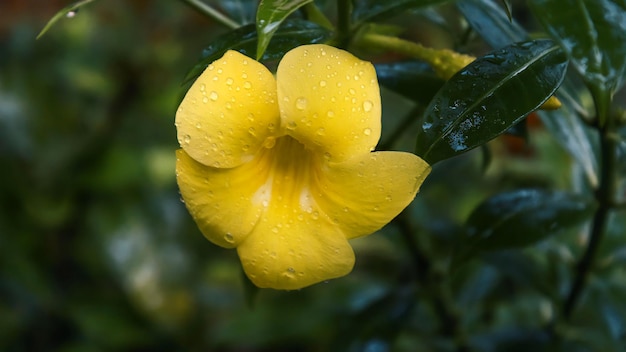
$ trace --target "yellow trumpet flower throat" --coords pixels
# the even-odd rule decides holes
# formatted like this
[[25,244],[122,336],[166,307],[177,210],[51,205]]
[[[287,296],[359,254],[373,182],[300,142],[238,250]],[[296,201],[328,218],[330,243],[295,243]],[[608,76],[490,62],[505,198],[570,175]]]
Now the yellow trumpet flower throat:
[[380,137],[381,108],[379,88],[373,66],[344,51],[325,45],[308,45],[296,48],[286,54],[279,64],[275,78],[262,64],[234,51],[230,51],[209,66],[191,87],[180,106],[176,116],[177,135],[182,149],[177,151],[177,180],[185,204],[204,236],[212,242],[225,248],[236,248],[247,276],[258,286],[280,289],[298,289],[315,283],[345,275],[351,271],[355,260],[349,239],[370,234],[390,221],[411,202],[431,168],[427,163],[413,154],[400,152],[372,152]]

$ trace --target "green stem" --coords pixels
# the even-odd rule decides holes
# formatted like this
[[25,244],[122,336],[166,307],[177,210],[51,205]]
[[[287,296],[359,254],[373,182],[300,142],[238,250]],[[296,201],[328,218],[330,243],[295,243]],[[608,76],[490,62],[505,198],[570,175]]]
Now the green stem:
[[592,89],[596,110],[600,138],[601,164],[599,185],[596,194],[598,206],[593,218],[588,245],[577,265],[574,281],[567,297],[562,311],[565,319],[569,320],[583,292],[589,276],[594,264],[598,248],[607,229],[610,215],[616,203],[615,196],[617,192],[617,150],[619,141],[616,137],[616,130],[614,122],[609,113],[612,97],[609,91],[601,89]]
[[399,214],[395,221],[399,225],[403,240],[412,258],[417,281],[422,289],[421,292],[431,301],[440,321],[440,325],[439,330],[442,335],[454,341],[457,352],[465,352],[470,351],[465,334],[461,326],[461,321],[458,310],[455,304],[448,282],[446,282],[446,275],[437,270],[426,253],[427,249],[422,247],[428,247],[424,243],[420,243],[415,239],[414,230],[410,223],[408,209]]
[[231,29],[236,29],[240,27],[240,24],[234,21],[228,17],[218,11],[209,5],[205,3],[200,0],[181,0],[208,17]]
[[351,33],[351,0],[337,0],[337,10],[338,14],[337,25],[337,32],[336,36],[337,46],[341,48],[346,48],[349,44]]
[[476,59],[473,56],[465,55],[446,49],[437,49],[426,47],[418,43],[413,42],[395,37],[372,33],[366,33],[357,38],[357,43],[362,46],[368,48],[378,48],[393,51],[428,63],[439,77],[447,80],[464,67]]

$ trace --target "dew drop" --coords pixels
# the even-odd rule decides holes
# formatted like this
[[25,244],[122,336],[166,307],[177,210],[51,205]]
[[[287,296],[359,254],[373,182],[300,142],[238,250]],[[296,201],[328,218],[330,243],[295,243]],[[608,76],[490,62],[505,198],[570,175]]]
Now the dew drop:
[[269,149],[274,147],[276,143],[276,139],[273,137],[267,137],[263,144],[264,147]]
[[223,69],[221,68],[220,67],[217,71],[218,75],[219,74],[223,73]]
[[321,127],[316,131],[317,135],[324,135],[325,133],[325,128]]
[[212,101],[216,101],[218,98],[218,93],[214,91],[211,91],[210,95],[209,93],[209,97]]
[[[200,91],[203,92],[206,90],[206,86],[205,84],[201,84],[200,87]],[[210,67],[211,69],[211,66]]]
[[385,199],[388,201],[392,201],[392,196],[391,195],[387,195]]
[[245,81],[247,82],[244,82],[243,86],[245,87],[243,88],[249,89],[252,87],[251,83],[249,81]]
[[269,204],[267,200],[263,200],[262,203],[262,204],[264,207],[268,207]]
[[307,102],[306,98],[302,97],[298,97],[296,101],[296,105],[295,105],[298,110],[304,110],[307,106]]
[[191,136],[187,134],[187,135],[184,136],[183,140],[184,144],[189,144],[191,140]]
[[332,117],[336,116],[335,115],[334,111],[330,110],[327,112],[327,116],[332,118]]
[[319,212],[315,211],[311,214],[311,215],[314,220],[318,220],[319,218]]
[[363,102],[363,109],[366,113],[367,112],[371,111],[373,107],[373,103],[371,101],[367,100]]
[[271,231],[274,233],[278,233],[279,232],[279,228],[277,227],[273,227]]
[[352,95],[356,94],[356,91],[352,88],[350,88],[349,91],[350,94]]
[[74,10],[72,10],[68,12],[67,11],[66,18],[72,18],[76,16],[78,11],[78,9]]
[[290,121],[289,123],[288,121],[286,128],[290,130],[294,130],[297,126],[296,122],[292,121]]
[[372,131],[371,130],[370,128],[365,128],[363,131],[364,135],[369,136],[370,136]]
[[256,134],[255,128],[254,127],[250,127],[248,130],[249,134],[251,134],[253,136],[257,135]]
[[328,83],[324,80],[321,80],[319,83],[320,87],[325,87],[327,84]]
[[200,122],[198,122],[197,124],[196,122],[196,127],[197,129],[201,129],[202,126]]
[[202,100],[204,104],[205,102],[205,104],[209,102],[207,101],[209,101],[207,97],[205,95],[205,98],[204,96]]
[[229,86],[233,84],[233,79],[229,77],[229,78],[226,79],[226,84],[229,85]]
[[224,240],[229,243],[234,243],[234,238],[232,234],[228,233],[226,233],[224,237]]

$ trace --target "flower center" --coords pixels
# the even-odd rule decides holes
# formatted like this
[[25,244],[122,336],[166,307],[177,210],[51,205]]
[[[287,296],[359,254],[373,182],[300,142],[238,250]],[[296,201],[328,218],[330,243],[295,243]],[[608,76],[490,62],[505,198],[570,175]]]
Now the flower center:
[[252,201],[259,202],[267,207],[270,203],[274,206],[282,205],[295,210],[299,209],[310,212],[313,204],[312,194],[310,188],[319,168],[319,158],[309,149],[295,139],[289,136],[276,137],[269,137],[265,142],[255,161],[260,172],[259,177],[263,177],[267,181],[258,189]]

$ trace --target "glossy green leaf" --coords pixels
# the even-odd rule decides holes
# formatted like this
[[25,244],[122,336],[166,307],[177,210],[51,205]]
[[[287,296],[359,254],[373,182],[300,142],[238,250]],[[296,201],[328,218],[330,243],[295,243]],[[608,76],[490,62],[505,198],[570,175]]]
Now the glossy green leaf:
[[365,22],[380,20],[385,19],[409,9],[431,6],[447,2],[451,0],[371,0],[355,1],[352,14],[354,23],[359,24]]
[[506,12],[509,21],[511,21],[513,20],[512,11],[512,7],[511,0],[501,0],[501,2]]
[[418,103],[426,105],[431,101],[435,94],[443,85],[445,81],[437,77],[429,65],[423,62],[413,61],[380,64],[375,65],[376,71],[379,82],[384,86]]
[[501,134],[537,108],[554,93],[562,81],[567,67],[567,61],[561,50],[549,40],[538,40],[511,45],[478,58],[447,81],[435,96],[426,110],[422,124],[417,136],[416,153],[431,164],[457,155],[483,144]]
[[[588,114],[581,105],[582,98],[576,86],[566,78],[556,94],[563,104],[560,109],[552,111],[539,110],[539,114],[546,128],[555,136],[558,141],[582,167],[591,185],[597,185],[597,168],[598,164],[592,140],[590,131],[580,116],[586,117]],[[457,3],[459,9],[473,29],[492,47],[497,48],[528,38],[528,34],[514,21],[509,21],[506,15],[494,0],[464,0]]]
[[256,27],[258,38],[256,57],[258,60],[262,57],[272,38],[283,21],[296,10],[305,5],[313,1],[314,0],[261,0],[257,9],[256,22]]
[[80,8],[85,5],[96,0],[81,0],[65,7],[61,10],[56,13],[48,22],[37,36],[36,39],[38,39],[42,36],[55,24],[60,20],[65,17],[65,18],[69,18],[73,17]]
[[570,193],[554,191],[530,189],[525,189],[500,194],[488,199],[475,208],[466,222],[467,234],[465,241],[467,250],[477,252],[523,247],[539,241],[557,233],[562,230],[576,226],[588,220],[595,207],[594,202],[585,197]]
[[512,250],[505,250],[486,253],[482,258],[486,262],[497,270],[502,274],[510,278],[522,286],[529,286],[534,288],[542,294],[555,300],[559,298],[554,286],[547,281],[547,274],[544,268],[539,265],[533,258],[523,252]]
[[[262,60],[275,60],[280,58],[288,51],[299,45],[324,42],[331,37],[332,32],[325,28],[311,22],[296,19],[285,21],[275,34],[272,44],[263,54]],[[237,50],[250,57],[255,57],[257,45],[257,36],[256,27],[253,23],[227,33],[213,40],[209,46],[204,49],[200,61],[190,70],[185,79],[185,83],[193,80],[203,72],[209,64],[219,58],[228,50]]]
[[574,67],[585,78],[587,82],[605,91],[614,92],[621,86],[626,70],[626,0],[596,0],[592,1],[578,0],[531,0],[529,4],[535,15],[542,23],[551,36],[559,42],[571,60]]
[[499,48],[508,45],[513,42],[520,42],[528,39],[528,35],[522,27],[513,20],[508,18],[506,12],[493,0],[463,0],[457,2],[457,6],[471,27],[493,48]]

